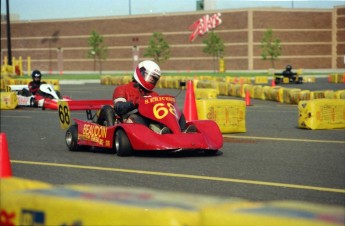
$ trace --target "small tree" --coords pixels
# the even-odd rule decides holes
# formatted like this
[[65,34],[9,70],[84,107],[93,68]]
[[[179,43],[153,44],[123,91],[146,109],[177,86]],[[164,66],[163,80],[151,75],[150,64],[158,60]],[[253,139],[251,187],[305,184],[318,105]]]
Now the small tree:
[[274,37],[272,29],[267,29],[269,30],[266,30],[261,41],[261,47],[262,51],[261,55],[263,60],[267,60],[268,58],[271,62],[272,66],[272,68],[276,68],[275,67],[274,61],[281,55],[281,49],[280,40]]
[[216,73],[216,63],[218,62],[219,58],[220,57],[224,55],[224,51],[225,47],[223,42],[219,36],[213,32],[209,32],[207,38],[203,40],[203,43],[207,45],[206,46],[203,50],[203,52],[208,54],[212,55],[213,58],[214,70]]
[[144,54],[145,57],[152,57],[156,63],[160,64],[161,63],[169,59],[170,57],[170,47],[166,40],[164,39],[163,34],[158,32],[154,32],[149,41],[149,45],[145,53]]
[[89,48],[88,53],[87,57],[89,58],[93,58],[94,60],[94,71],[96,67],[96,61],[98,61],[99,65],[100,74],[102,74],[102,60],[106,60],[107,58],[107,46],[105,46],[103,38],[101,35],[94,31],[92,31],[91,35],[88,40],[88,45],[89,43],[90,49]]

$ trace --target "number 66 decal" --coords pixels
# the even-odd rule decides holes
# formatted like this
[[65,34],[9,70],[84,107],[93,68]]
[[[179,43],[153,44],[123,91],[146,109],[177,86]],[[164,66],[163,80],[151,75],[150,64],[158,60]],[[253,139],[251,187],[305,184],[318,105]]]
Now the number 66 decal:
[[176,110],[173,104],[169,103],[168,102],[166,107],[163,103],[156,103],[153,108],[153,112],[154,116],[158,119],[162,119],[162,118],[166,117],[169,112],[175,116],[176,117],[177,117]]
[[71,124],[70,112],[69,109],[67,101],[58,101],[58,108],[60,124],[62,129],[67,129]]

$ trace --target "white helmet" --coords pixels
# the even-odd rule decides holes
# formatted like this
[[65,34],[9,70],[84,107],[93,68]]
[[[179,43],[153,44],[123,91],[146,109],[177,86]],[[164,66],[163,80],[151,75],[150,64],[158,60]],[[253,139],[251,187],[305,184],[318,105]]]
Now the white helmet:
[[160,68],[155,62],[148,60],[147,60],[138,64],[135,71],[133,76],[135,80],[136,81],[144,88],[149,91],[154,90],[155,86],[160,78],[161,73]]

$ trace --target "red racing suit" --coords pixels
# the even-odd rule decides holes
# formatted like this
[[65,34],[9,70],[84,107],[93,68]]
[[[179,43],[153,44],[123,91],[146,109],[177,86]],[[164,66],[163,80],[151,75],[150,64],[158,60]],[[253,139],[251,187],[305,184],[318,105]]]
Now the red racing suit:
[[34,94],[32,95],[40,94],[40,92],[38,92],[39,90],[40,85],[42,84],[46,84],[46,82],[42,82],[38,81],[40,82],[31,81],[28,85],[28,86],[30,93]]
[[160,95],[157,92],[153,91],[148,91],[140,87],[138,83],[136,82],[131,82],[127,84],[119,86],[115,88],[113,93],[114,109],[117,114],[122,115],[138,107],[138,102],[139,104],[140,97],[147,96],[156,96]]

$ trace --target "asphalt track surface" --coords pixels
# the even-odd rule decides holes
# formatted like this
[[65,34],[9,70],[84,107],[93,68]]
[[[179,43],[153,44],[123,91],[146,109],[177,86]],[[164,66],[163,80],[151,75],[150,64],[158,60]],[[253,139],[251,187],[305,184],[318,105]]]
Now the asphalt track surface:
[[[51,183],[55,185],[76,184],[136,187],[144,187],[167,191],[174,191],[225,197],[238,197],[255,201],[294,200],[328,204],[345,205],[345,130],[307,130],[298,128],[298,110],[297,105],[282,104],[277,102],[251,99],[252,106],[246,108],[246,133],[224,134],[224,145],[217,156],[207,156],[202,153],[144,153],[129,157],[119,157],[113,153],[99,151],[81,152],[69,152],[65,143],[65,131],[61,129],[57,111],[28,108],[1,111],[1,132],[6,133],[12,166],[13,176]],[[83,85],[61,85],[61,93],[75,99],[110,99],[114,87],[88,83]],[[316,83],[297,85],[284,85],[288,87],[296,87],[306,90],[334,90],[345,89],[344,84],[329,84],[326,79],[319,78]],[[179,106],[183,107],[185,92],[171,89],[157,89],[158,93],[176,95]],[[84,111],[72,112],[72,118],[86,118]],[[220,98],[241,99],[232,97],[222,97]]]

